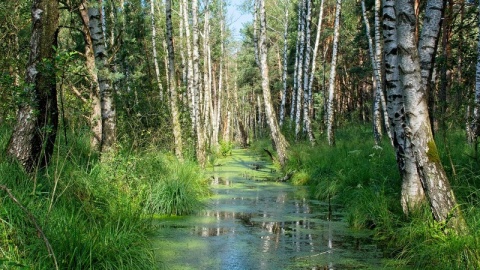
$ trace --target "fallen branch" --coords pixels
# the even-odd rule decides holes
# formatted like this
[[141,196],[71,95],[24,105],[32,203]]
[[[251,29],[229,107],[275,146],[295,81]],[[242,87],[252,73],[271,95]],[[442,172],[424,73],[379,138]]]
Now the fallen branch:
[[5,191],[10,199],[21,208],[21,209],[28,217],[32,222],[36,228],[37,232],[41,237],[45,243],[48,252],[54,261],[55,269],[59,269],[55,254],[54,253],[53,249],[40,226],[38,224],[35,218],[18,200],[5,185],[0,185],[0,189]]

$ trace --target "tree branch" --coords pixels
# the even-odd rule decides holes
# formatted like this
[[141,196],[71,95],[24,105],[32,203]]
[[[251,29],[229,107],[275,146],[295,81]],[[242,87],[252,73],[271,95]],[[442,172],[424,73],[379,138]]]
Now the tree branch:
[[0,189],[6,192],[8,196],[13,202],[19,206],[21,210],[25,213],[34,225],[37,231],[37,232],[42,238],[45,243],[47,250],[53,261],[56,269],[58,270],[59,268],[53,249],[45,235],[32,213],[25,208],[11,192],[10,188],[9,190],[5,185],[0,185]]

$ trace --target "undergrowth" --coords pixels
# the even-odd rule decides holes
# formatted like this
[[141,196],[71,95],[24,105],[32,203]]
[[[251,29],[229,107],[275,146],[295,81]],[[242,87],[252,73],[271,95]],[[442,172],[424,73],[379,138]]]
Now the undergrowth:
[[[336,147],[329,146],[323,138],[318,139],[317,146],[312,148],[308,142],[296,143],[290,147],[289,160],[284,170],[289,171],[295,170],[297,174],[290,180],[295,184],[304,184],[311,187],[312,196],[318,199],[331,201],[340,205],[345,213],[345,220],[353,230],[370,229],[374,231],[374,236],[387,258],[393,258],[387,268],[427,269],[480,269],[480,192],[479,169],[478,162],[467,145],[462,132],[449,132],[448,136],[437,138],[437,143],[440,154],[456,196],[461,205],[470,230],[469,235],[446,234],[441,226],[433,220],[431,212],[427,205],[420,211],[411,214],[407,217],[403,214],[400,203],[401,182],[393,149],[387,139],[380,146],[374,146],[370,127],[358,126],[338,130],[336,134]],[[269,144],[266,140],[262,144]]]
[[[148,236],[154,229],[151,220],[153,214],[177,215],[190,213],[201,208],[201,199],[208,195],[208,187],[205,183],[205,179],[197,165],[191,162],[181,163],[172,156],[152,149],[133,151],[121,148],[113,155],[103,155],[101,162],[98,156],[90,151],[87,133],[77,133],[71,136],[68,146],[59,138],[53,159],[48,168],[40,170],[32,175],[27,175],[20,166],[0,155],[0,183],[9,189],[14,198],[10,197],[5,190],[0,190],[0,269],[55,269],[54,255],[60,269],[153,269],[157,268],[153,252]],[[5,128],[0,128],[0,151],[4,152],[11,132]],[[47,251],[45,239],[49,241],[52,251]],[[40,231],[34,227],[36,222]]]

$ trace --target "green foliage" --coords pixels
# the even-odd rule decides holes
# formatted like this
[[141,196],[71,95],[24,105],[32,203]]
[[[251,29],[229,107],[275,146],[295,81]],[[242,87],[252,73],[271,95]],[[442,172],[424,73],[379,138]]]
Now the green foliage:
[[183,215],[190,214],[203,208],[202,198],[209,194],[208,186],[205,178],[196,164],[191,162],[181,163],[172,157],[165,158],[165,174],[157,175],[151,187],[152,190],[150,196],[147,200],[146,205],[147,212],[164,214],[169,215]]
[[222,141],[224,140],[220,141],[220,148],[219,150],[221,155],[224,157],[228,156],[232,154],[232,150],[234,145],[233,146],[233,142],[229,141]]
[[[155,263],[148,236],[153,228],[149,217],[151,213],[186,214],[199,209],[201,205],[201,198],[208,195],[208,188],[198,167],[192,162],[181,163],[171,156],[165,155],[153,149],[133,153],[122,148],[114,155],[102,155],[102,161],[89,149],[89,134],[78,133],[66,146],[60,136],[51,166],[31,177],[24,173],[20,166],[7,160],[4,156],[0,156],[0,178],[3,184],[10,188],[17,199],[37,221],[52,246],[61,269],[155,269]],[[53,262],[46,249],[44,243],[28,217],[4,192],[0,192],[0,269],[54,269]],[[0,128],[0,148],[4,151],[11,131],[6,128]]]
[[463,205],[465,217],[469,226],[470,234],[460,235],[450,232],[446,232],[443,226],[433,221],[431,211],[427,204],[420,211],[412,213],[408,217],[404,216],[400,203],[401,182],[393,150],[386,140],[381,147],[374,147],[370,127],[358,126],[337,130],[337,147],[330,147],[320,140],[316,147],[312,148],[306,143],[298,143],[290,147],[290,153],[286,171],[297,170],[297,175],[291,181],[296,182],[300,179],[307,179],[306,183],[311,187],[313,196],[322,200],[330,200],[336,204],[342,205],[345,213],[345,220],[352,229],[372,229],[378,245],[382,247],[385,255],[394,259],[390,266],[411,269],[478,269],[480,265],[480,213],[479,209],[480,203],[480,183],[478,175],[480,168],[476,159],[472,158],[472,149],[465,145],[463,132],[450,132],[437,142],[436,155],[444,164],[457,198]]

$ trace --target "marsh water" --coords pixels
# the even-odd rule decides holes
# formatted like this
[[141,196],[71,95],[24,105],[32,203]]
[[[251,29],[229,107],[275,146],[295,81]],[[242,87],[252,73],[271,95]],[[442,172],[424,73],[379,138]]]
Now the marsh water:
[[212,189],[214,194],[207,203],[206,209],[196,215],[163,219],[159,220],[159,231],[154,240],[155,251],[160,268],[173,269],[329,269],[365,269],[380,268],[382,255],[371,240],[371,232],[367,231],[360,232],[349,230],[340,208],[325,202],[310,199],[307,188],[274,181],[279,176],[275,173],[271,163],[254,156],[248,150],[235,149],[230,157],[216,161],[217,165],[209,171]]

